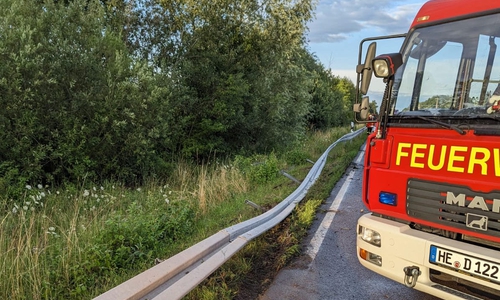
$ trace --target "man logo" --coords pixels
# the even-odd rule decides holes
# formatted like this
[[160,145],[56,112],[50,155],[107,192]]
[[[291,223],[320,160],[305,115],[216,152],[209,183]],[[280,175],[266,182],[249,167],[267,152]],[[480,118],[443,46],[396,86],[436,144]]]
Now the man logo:
[[488,219],[488,217],[469,213],[466,216],[466,226],[470,228],[477,229],[484,231],[487,231]]

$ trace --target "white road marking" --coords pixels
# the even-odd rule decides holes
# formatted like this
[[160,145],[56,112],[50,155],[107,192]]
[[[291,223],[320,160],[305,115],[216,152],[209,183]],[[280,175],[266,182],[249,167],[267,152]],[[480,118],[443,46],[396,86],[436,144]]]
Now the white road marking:
[[[339,207],[352,181],[355,172],[352,168],[348,175],[341,188],[337,194],[334,200],[328,209],[320,225],[316,231],[310,243],[307,248],[306,252],[311,258],[313,262],[323,242],[328,230],[329,229]],[[359,164],[364,156],[364,147],[356,158],[355,163]]]
[[361,152],[363,153],[358,154],[358,156],[355,162],[356,164],[360,164],[363,158],[364,158],[365,148],[366,150],[366,145],[365,143],[360,151]]

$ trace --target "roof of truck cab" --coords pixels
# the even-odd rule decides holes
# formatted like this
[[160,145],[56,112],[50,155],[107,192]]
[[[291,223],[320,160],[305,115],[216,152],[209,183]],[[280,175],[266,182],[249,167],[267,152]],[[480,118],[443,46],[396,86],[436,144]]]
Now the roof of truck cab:
[[428,23],[461,16],[466,15],[474,14],[485,11],[489,11],[497,9],[500,9],[500,1],[494,0],[430,0],[423,5],[417,14],[410,28]]

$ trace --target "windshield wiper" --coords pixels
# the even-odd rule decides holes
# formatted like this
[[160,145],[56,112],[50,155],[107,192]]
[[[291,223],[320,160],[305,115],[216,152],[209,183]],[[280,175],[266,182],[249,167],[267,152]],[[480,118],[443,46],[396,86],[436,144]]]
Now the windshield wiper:
[[432,119],[426,117],[420,116],[415,116],[418,118],[426,121],[432,123],[436,124],[448,129],[452,129],[459,133],[459,134],[464,135],[465,133],[465,131],[456,126],[446,123]]

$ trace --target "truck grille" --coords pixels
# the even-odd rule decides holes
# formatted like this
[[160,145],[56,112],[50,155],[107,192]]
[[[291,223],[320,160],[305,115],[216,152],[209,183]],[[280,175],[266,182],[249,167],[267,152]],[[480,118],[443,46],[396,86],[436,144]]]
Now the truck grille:
[[431,222],[444,225],[463,230],[485,234],[496,237],[500,237],[500,192],[496,191],[491,193],[487,193],[476,192],[466,187],[426,181],[415,179],[409,179],[407,185],[407,214],[412,217]]

